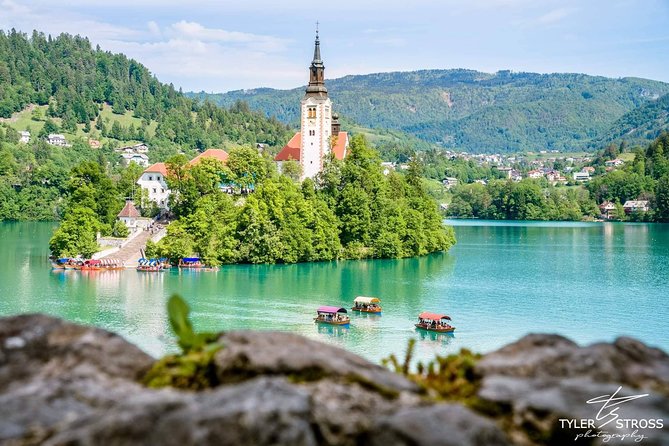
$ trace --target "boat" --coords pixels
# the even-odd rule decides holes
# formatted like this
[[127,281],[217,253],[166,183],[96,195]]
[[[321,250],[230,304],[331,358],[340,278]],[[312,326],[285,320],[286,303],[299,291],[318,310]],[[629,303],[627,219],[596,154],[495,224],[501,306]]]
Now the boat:
[[79,269],[83,271],[94,271],[101,270],[102,268],[101,262],[100,260],[92,259],[88,259],[83,261],[83,263]]
[[354,305],[351,309],[355,311],[367,313],[381,314],[383,308],[379,305],[380,299],[373,297],[358,296],[354,300]]
[[101,266],[103,270],[121,270],[125,269],[125,265],[123,261],[119,259],[101,259]]
[[418,315],[419,322],[415,326],[415,327],[423,330],[441,333],[451,333],[456,329],[448,323],[451,321],[450,315],[440,314],[428,312],[423,312]]
[[136,269],[137,271],[146,272],[162,272],[167,268],[166,264],[165,259],[149,259],[143,258],[139,259],[137,268]]
[[58,259],[53,259],[51,260],[52,268],[55,269],[66,269],[67,264],[72,260],[69,258],[60,258]]
[[332,325],[345,326],[349,325],[350,319],[345,308],[341,307],[333,306],[320,306],[317,310],[317,317],[313,319],[316,323],[320,323]]
[[178,266],[179,268],[198,269],[207,267],[202,263],[202,262],[200,258],[196,257],[191,257],[189,258],[183,258],[179,261]]

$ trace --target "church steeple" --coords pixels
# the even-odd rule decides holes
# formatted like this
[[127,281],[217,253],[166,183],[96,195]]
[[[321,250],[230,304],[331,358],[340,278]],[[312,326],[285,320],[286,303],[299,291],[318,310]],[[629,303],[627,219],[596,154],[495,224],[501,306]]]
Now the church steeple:
[[316,34],[314,52],[314,56],[310,68],[310,78],[308,86],[306,90],[307,95],[312,94],[327,95],[327,90],[324,81],[324,65],[321,58],[318,25],[317,23]]

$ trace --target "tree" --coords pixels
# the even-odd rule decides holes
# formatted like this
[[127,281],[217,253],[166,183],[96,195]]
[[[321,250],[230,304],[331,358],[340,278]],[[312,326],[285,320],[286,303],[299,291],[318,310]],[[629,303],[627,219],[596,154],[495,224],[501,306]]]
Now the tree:
[[120,238],[124,238],[128,237],[129,233],[129,230],[125,223],[119,220],[117,220],[114,224],[112,228],[112,236],[115,237]]
[[61,257],[64,256],[74,256],[81,255],[87,258],[98,250],[96,235],[101,230],[101,225],[95,214],[91,209],[84,207],[76,207],[69,210],[61,224],[56,230],[49,243],[49,247],[53,255]]
[[267,172],[264,160],[255,149],[247,147],[236,148],[231,150],[227,162],[227,166],[231,172],[234,181],[243,191],[253,187],[265,178]]
[[281,173],[294,181],[299,181],[302,175],[302,166],[298,161],[294,160],[283,161],[281,169]]
[[656,218],[661,221],[665,222],[669,222],[669,174],[662,177],[658,182],[657,186],[655,199],[656,213]]

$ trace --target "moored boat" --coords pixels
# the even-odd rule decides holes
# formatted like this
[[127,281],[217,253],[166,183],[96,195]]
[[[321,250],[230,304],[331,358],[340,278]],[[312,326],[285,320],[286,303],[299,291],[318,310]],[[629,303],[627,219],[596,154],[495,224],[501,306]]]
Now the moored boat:
[[369,313],[380,314],[382,311],[382,307],[378,304],[380,303],[380,299],[373,297],[358,296],[354,300],[354,305],[351,309],[354,311]]
[[67,264],[73,259],[67,258],[52,259],[51,262],[53,270],[54,269],[66,269]]
[[178,266],[179,268],[198,269],[207,267],[203,264],[203,263],[200,258],[196,257],[190,257],[188,258],[183,258],[179,260]]
[[123,261],[119,259],[101,259],[101,266],[103,270],[120,270],[125,269],[125,265]]
[[448,315],[428,312],[423,312],[418,315],[419,322],[414,327],[424,330],[442,333],[451,333],[456,329],[448,323],[452,320]]
[[146,272],[160,272],[164,271],[167,267],[166,262],[165,264],[165,259],[149,259],[143,258],[139,259],[137,268],[136,269],[137,271]]
[[341,307],[331,306],[320,306],[317,310],[317,317],[313,320],[317,323],[321,323],[325,324],[334,325],[344,326],[349,325],[350,319],[345,308]]
[[97,271],[102,269],[101,261],[100,260],[92,259],[86,259],[88,260],[84,260],[82,266],[81,264],[80,270],[85,271],[83,270],[90,271]]

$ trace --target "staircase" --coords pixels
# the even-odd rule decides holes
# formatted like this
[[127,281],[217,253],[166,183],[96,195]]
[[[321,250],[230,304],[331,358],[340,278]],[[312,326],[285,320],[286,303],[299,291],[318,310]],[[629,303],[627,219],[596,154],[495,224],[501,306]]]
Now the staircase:
[[145,248],[147,241],[151,238],[152,234],[150,231],[143,231],[136,236],[118,251],[102,258],[109,259],[117,259],[123,261],[126,267],[136,267],[138,259],[142,258],[141,250]]

